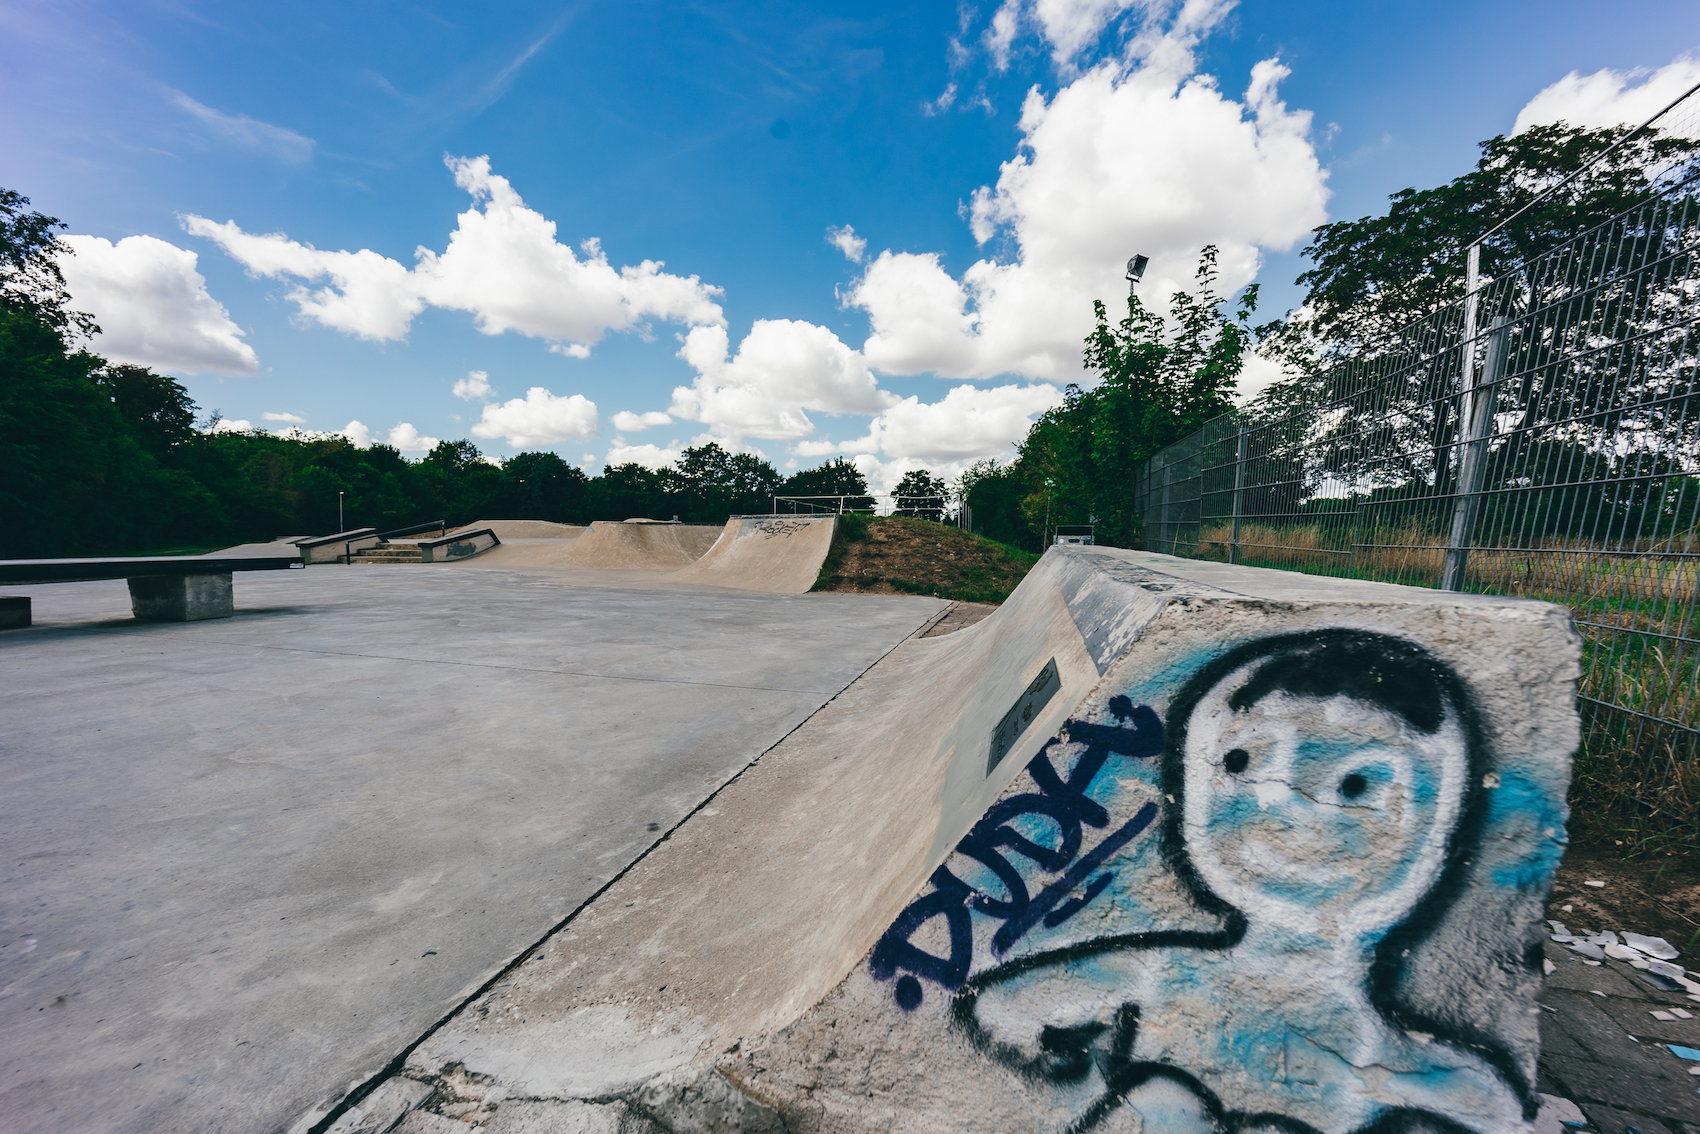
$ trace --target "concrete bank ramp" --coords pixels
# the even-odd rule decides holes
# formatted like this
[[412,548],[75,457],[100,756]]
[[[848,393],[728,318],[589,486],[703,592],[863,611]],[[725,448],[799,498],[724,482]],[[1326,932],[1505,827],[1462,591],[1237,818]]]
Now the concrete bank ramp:
[[675,573],[673,578],[680,583],[699,583],[729,588],[779,594],[800,594],[811,590],[829,551],[836,525],[836,517],[778,516],[731,517],[716,542],[699,560]]
[[510,540],[552,540],[575,539],[586,531],[585,526],[558,523],[539,520],[480,520],[452,529],[449,533],[487,529],[493,530],[499,539],[505,544]]
[[1108,548],[1053,548],[995,616],[950,636],[909,639],[662,839],[651,852],[414,1050],[404,1070],[339,1120],[348,1131],[419,1104],[502,1129],[844,1131],[1086,1131],[1499,1134],[1526,1130],[1533,1115],[1540,952],[1530,950],[1564,840],[1579,645],[1565,610],[1546,604],[1207,564]]
[[640,569],[669,569],[683,567],[693,563],[713,547],[722,530],[719,526],[658,523],[595,521],[563,552],[562,565],[591,568]]

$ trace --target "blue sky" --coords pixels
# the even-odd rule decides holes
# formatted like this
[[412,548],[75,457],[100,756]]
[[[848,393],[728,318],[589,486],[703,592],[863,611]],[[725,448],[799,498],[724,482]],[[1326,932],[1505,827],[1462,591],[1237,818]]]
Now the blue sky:
[[1478,141],[1533,119],[1639,120],[1664,93],[1700,80],[1700,5],[1667,3],[1127,3],[1123,0],[1008,0],[974,5],[394,4],[0,3],[0,182],[70,223],[72,291],[109,332],[95,349],[178,373],[202,407],[257,426],[332,431],[410,445],[470,435],[491,456],[547,447],[594,472],[609,458],[663,463],[683,445],[711,437],[791,467],[849,455],[880,485],[917,466],[951,475],[967,461],[1002,454],[1077,371],[1092,298],[1124,295],[1117,266],[1135,251],[1154,255],[1145,297],[1161,302],[1207,240],[1222,244],[1227,283],[1263,282],[1265,314],[1294,307],[1303,235],[1313,224],[1377,211],[1395,189],[1440,183],[1467,169]]

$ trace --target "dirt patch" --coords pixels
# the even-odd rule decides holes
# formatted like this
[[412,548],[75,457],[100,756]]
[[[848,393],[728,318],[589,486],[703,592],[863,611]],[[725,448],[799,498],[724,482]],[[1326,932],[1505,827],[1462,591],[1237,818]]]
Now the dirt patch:
[[[1586,831],[1568,847],[1556,879],[1549,916],[1575,929],[1629,931],[1664,938],[1684,955],[1675,963],[1700,970],[1700,872],[1682,855],[1630,858],[1617,846],[1601,842],[1598,835]],[[1605,886],[1588,886],[1589,881],[1603,882]]]
[[938,523],[907,517],[870,518],[844,516],[814,590],[882,594],[921,594],[973,603],[1001,603],[1017,586],[1039,557]]
[[997,604],[965,602],[955,602],[948,608],[943,616],[924,632],[917,636],[924,638],[941,636],[965,629],[989,616],[998,609]]

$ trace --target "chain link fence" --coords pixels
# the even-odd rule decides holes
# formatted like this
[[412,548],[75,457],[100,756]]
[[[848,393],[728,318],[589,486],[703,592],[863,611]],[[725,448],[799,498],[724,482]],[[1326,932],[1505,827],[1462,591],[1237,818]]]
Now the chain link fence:
[[[1154,456],[1140,477],[1146,549],[1175,555],[1423,586],[1544,599],[1569,605],[1586,645],[1580,691],[1586,734],[1578,771],[1578,797],[1608,804],[1645,839],[1700,840],[1700,625],[1695,616],[1700,577],[1700,214],[1693,155],[1647,174],[1654,187],[1646,201],[1493,279],[1479,278],[1480,243],[1470,247],[1465,297],[1273,398],[1223,417]],[[1652,122],[1664,137],[1700,138],[1700,95],[1692,91]]]

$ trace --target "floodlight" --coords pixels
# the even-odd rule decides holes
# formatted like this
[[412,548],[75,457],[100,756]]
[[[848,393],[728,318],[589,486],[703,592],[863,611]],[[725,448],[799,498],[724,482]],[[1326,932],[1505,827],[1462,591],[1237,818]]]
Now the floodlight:
[[1144,255],[1136,255],[1128,260],[1126,268],[1126,278],[1129,282],[1131,295],[1133,287],[1139,283],[1150,259]]

